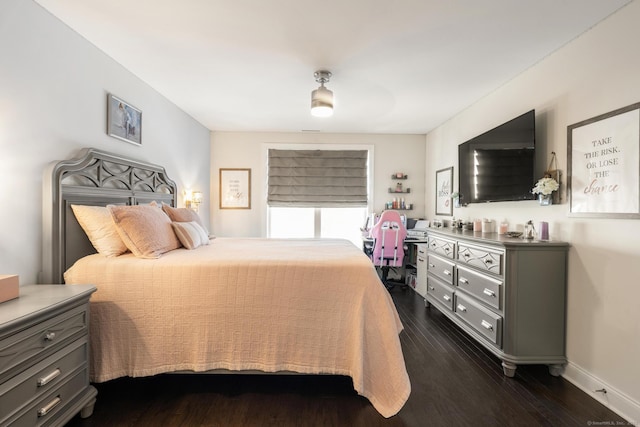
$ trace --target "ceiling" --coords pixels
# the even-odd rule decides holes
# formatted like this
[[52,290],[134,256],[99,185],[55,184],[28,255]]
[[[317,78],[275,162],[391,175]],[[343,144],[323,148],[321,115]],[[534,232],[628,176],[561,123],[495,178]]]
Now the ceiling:
[[[584,32],[631,0],[365,0],[134,0],[34,0],[209,129],[215,131],[313,131],[328,132],[424,134],[493,91]],[[310,116],[310,94],[317,86],[312,73],[325,68],[334,74],[326,87],[335,92],[335,112],[331,118],[318,118]],[[117,94],[136,106],[136,100],[124,93]]]

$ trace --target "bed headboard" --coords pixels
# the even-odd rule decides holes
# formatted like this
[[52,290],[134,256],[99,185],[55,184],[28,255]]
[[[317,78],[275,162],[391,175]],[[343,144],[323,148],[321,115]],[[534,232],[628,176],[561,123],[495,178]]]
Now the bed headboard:
[[63,284],[63,273],[79,258],[96,252],[86,235],[78,223],[71,209],[72,204],[103,206],[110,204],[132,205],[149,203],[155,201],[159,203],[163,202],[175,207],[176,201],[176,184],[168,177],[163,167],[91,148],[84,148],[75,158],[50,164],[44,172],[43,187],[43,267],[39,283]]

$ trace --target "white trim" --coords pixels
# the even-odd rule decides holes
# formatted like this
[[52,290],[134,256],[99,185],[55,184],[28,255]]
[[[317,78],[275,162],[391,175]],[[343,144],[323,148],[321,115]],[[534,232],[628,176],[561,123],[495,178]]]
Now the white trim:
[[[631,425],[639,426],[640,420],[640,402],[635,401],[631,398],[611,385],[601,380],[574,363],[569,362],[565,368],[565,373],[561,376],[601,403],[608,408],[622,417]],[[606,393],[594,391],[605,389]],[[604,420],[591,420],[594,421],[606,421]]]

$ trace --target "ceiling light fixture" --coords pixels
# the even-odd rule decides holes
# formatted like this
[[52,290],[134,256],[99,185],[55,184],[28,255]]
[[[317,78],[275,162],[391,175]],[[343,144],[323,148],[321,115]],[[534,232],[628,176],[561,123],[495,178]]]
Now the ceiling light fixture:
[[333,92],[324,87],[324,84],[327,83],[332,75],[332,73],[326,70],[320,70],[313,73],[316,80],[321,86],[317,89],[312,91],[311,100],[311,114],[316,117],[330,117],[333,113],[333,106],[334,102],[333,97]]

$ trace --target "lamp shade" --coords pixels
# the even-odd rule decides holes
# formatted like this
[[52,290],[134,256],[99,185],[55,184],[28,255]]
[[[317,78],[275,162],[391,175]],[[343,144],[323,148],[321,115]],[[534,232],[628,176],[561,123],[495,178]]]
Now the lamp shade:
[[325,88],[322,84],[318,89],[312,91],[311,100],[311,114],[316,117],[330,117],[333,113],[333,92]]

